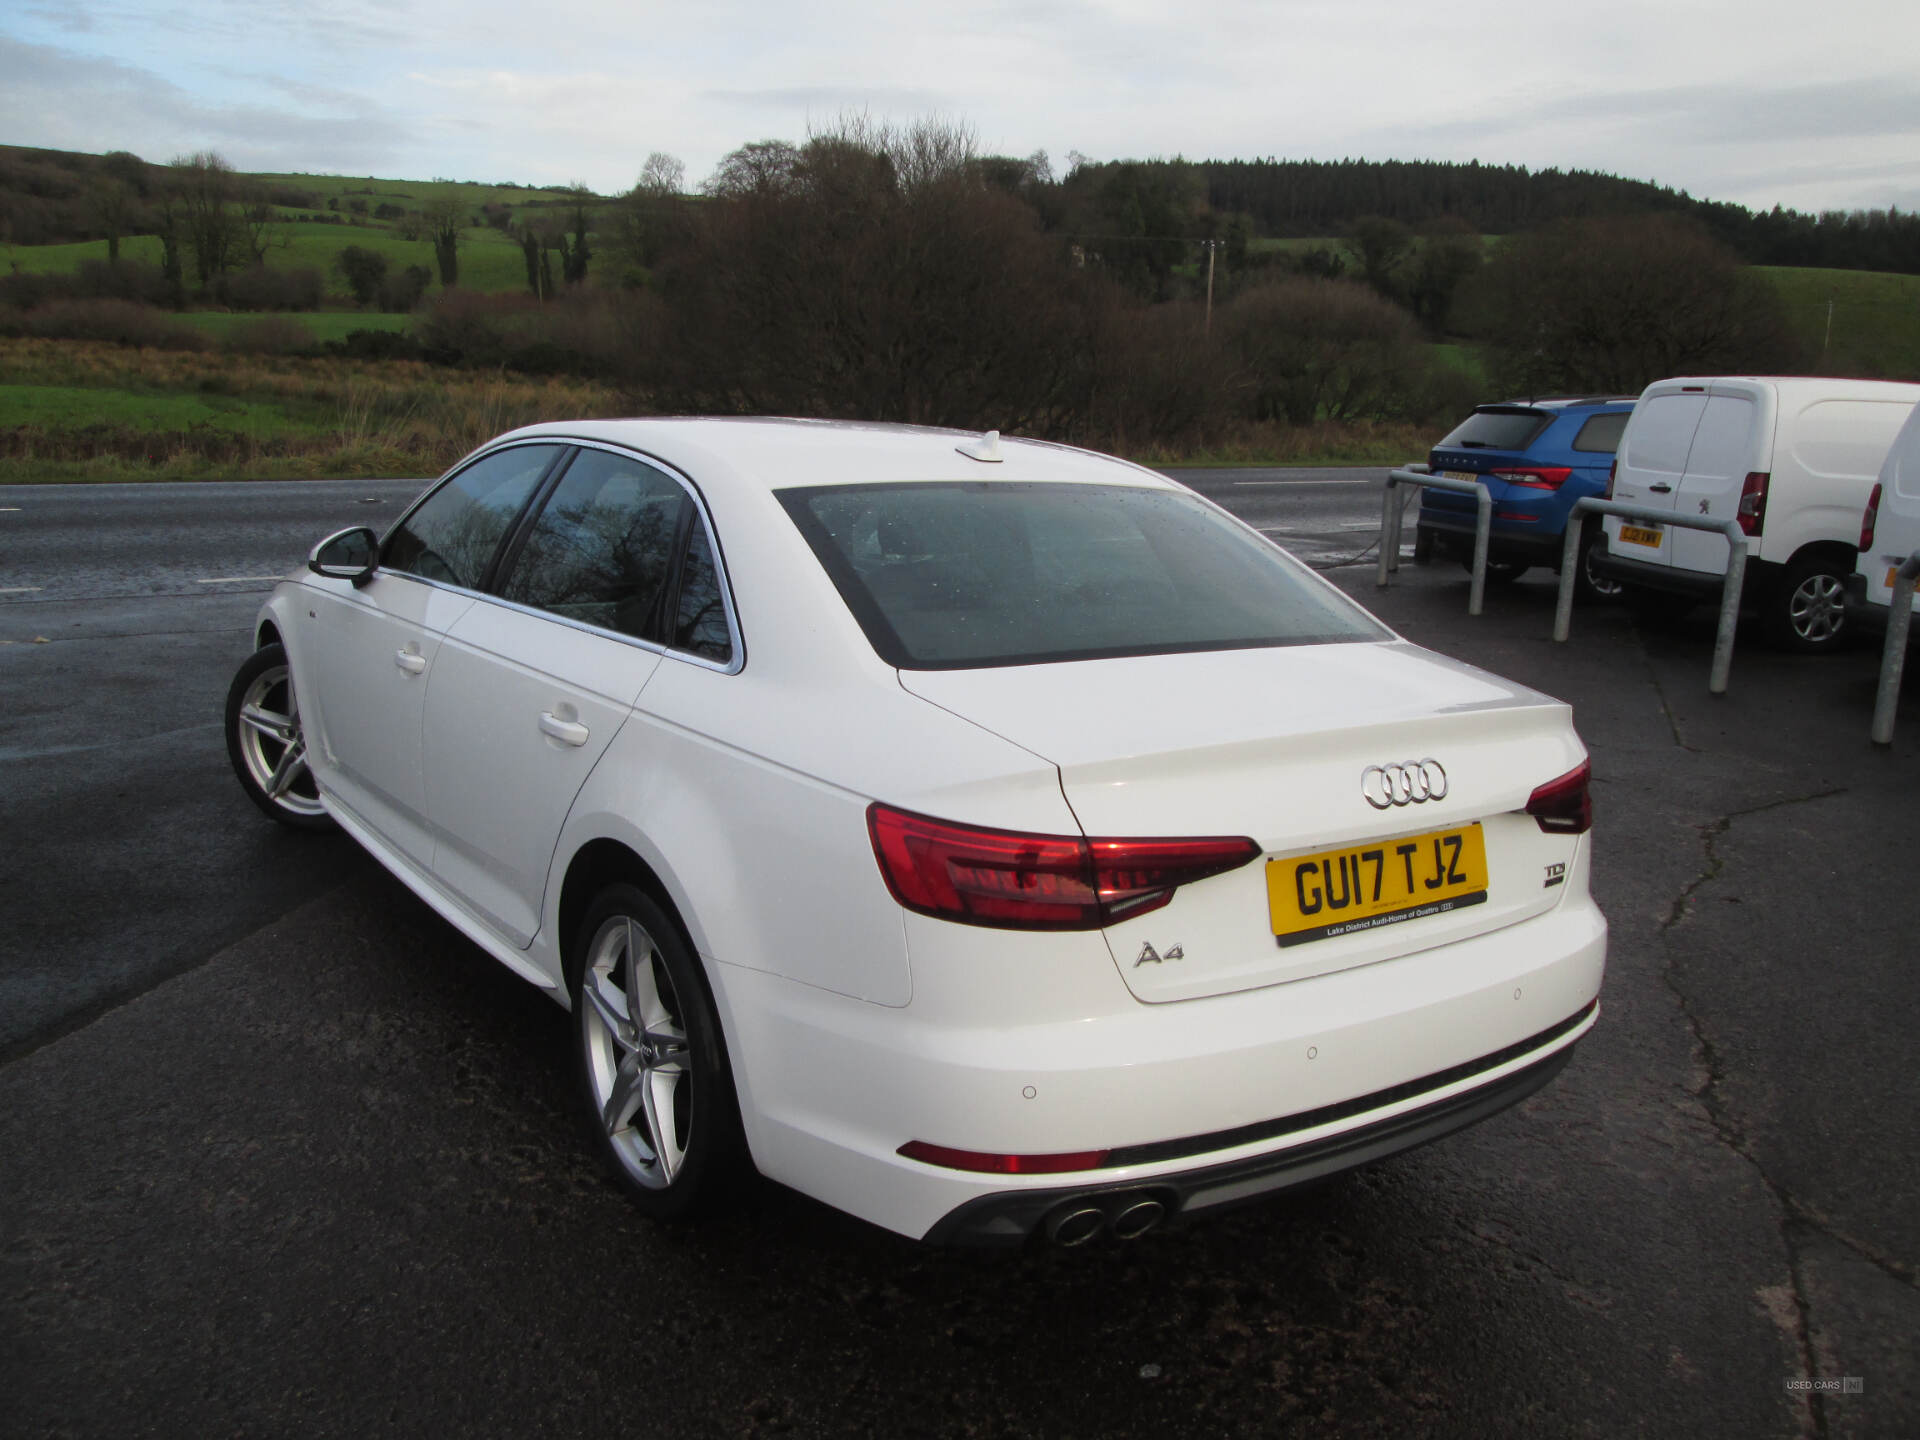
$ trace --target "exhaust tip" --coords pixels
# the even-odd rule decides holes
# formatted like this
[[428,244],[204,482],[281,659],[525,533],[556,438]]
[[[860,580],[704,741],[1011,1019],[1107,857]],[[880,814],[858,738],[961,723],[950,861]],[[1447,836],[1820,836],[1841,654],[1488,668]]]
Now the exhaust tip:
[[1123,1201],[1109,1219],[1115,1237],[1125,1240],[1138,1238],[1154,1228],[1165,1216],[1166,1208],[1161,1201],[1150,1196],[1143,1196]]
[[1097,1236],[1108,1223],[1104,1212],[1095,1206],[1080,1202],[1063,1206],[1049,1217],[1045,1225],[1047,1237],[1054,1244],[1063,1248],[1071,1248],[1086,1244]]

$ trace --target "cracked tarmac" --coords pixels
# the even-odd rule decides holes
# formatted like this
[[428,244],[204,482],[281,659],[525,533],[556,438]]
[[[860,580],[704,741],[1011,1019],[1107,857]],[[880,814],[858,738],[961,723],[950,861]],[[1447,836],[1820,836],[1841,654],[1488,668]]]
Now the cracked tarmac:
[[[0,1431],[10,1435],[572,1433],[595,1423],[692,1436],[1044,1436],[1605,1434],[1877,1437],[1919,1434],[1920,1092],[1911,1073],[1920,971],[1911,963],[1920,701],[1909,702],[1891,752],[1867,744],[1876,650],[1813,660],[1767,654],[1742,634],[1727,697],[1706,693],[1711,628],[1642,633],[1622,611],[1577,611],[1570,645],[1551,643],[1552,589],[1536,580],[1488,593],[1486,616],[1468,619],[1461,571],[1409,567],[1386,593],[1358,568],[1334,578],[1410,637],[1568,699],[1595,761],[1594,886],[1613,928],[1601,1022],[1558,1082],[1490,1123],[1329,1185],[1129,1246],[991,1258],[919,1249],[764,1184],[718,1222],[689,1233],[650,1229],[610,1191],[570,1119],[563,1016],[467,945],[343,841],[322,839],[303,863],[250,815],[211,736],[202,773],[225,845],[259,846],[263,865],[306,863],[333,876],[315,900],[0,1068]],[[1860,1393],[1788,1388],[1852,1377]]]

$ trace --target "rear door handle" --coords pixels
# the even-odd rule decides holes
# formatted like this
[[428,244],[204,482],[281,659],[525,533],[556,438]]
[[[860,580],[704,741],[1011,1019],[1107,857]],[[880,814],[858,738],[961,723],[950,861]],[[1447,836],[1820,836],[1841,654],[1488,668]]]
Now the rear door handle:
[[398,667],[410,675],[418,675],[424,672],[427,667],[427,661],[425,657],[415,652],[403,649],[396,653],[395,662]]
[[1660,483],[1655,483],[1648,486],[1649,491],[1655,493],[1671,493],[1673,489],[1671,485]]
[[548,711],[542,712],[539,718],[539,728],[546,735],[569,745],[580,746],[587,742],[590,732],[586,725],[565,720]]

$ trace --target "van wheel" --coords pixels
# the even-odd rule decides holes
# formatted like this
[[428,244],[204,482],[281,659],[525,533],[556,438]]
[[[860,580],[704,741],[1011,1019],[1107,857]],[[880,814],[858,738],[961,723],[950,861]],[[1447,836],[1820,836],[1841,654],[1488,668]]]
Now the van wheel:
[[1766,628],[1769,640],[1782,649],[1803,653],[1824,653],[1838,647],[1846,630],[1844,587],[1847,572],[1836,559],[1817,554],[1793,562],[1766,605]]

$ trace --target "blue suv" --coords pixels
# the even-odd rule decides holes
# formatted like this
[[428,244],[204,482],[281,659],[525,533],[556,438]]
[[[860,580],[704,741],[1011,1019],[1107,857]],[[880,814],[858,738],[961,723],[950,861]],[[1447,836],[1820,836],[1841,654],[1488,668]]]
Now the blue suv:
[[[1433,473],[1486,482],[1493,502],[1487,570],[1489,581],[1511,582],[1536,564],[1559,569],[1568,514],[1579,497],[1604,495],[1621,435],[1635,403],[1635,396],[1534,399],[1481,405],[1432,449],[1428,462]],[[1437,554],[1450,555],[1471,566],[1477,508],[1471,495],[1425,488],[1416,531],[1415,559],[1424,563]],[[1588,562],[1596,544],[1604,544],[1598,520],[1588,519],[1576,589],[1582,599],[1607,598],[1619,594],[1619,584],[1595,572]]]

